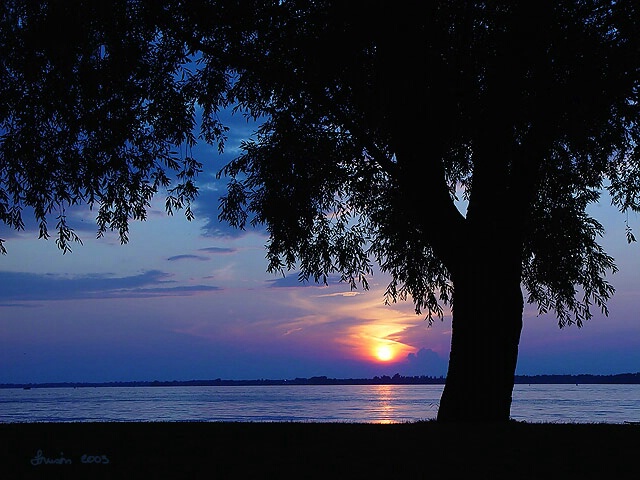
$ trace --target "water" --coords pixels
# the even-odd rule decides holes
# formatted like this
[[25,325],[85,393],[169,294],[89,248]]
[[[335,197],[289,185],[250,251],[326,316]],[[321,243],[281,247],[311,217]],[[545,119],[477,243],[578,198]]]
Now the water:
[[[436,418],[442,385],[329,385],[325,386],[221,386],[199,387],[111,387],[0,389],[0,422],[90,422],[171,421],[346,422],[387,423],[409,422]],[[511,417],[517,420],[532,422],[584,423],[619,423],[640,421],[640,385],[515,385]]]
[[578,385],[569,384],[565,385],[516,385],[514,389],[514,399],[511,411],[512,418],[529,422],[568,423],[611,423],[640,422],[640,385],[590,385],[584,384]]

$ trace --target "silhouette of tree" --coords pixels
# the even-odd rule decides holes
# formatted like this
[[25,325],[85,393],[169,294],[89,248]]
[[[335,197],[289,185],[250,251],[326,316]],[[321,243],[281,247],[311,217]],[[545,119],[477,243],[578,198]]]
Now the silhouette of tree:
[[[166,205],[169,211],[189,204],[197,192],[193,179],[201,165],[188,154],[175,155],[176,145],[194,146],[195,104],[203,107],[201,138],[222,148],[226,128],[216,118],[217,109],[234,105],[254,118],[265,118],[255,141],[245,141],[242,154],[219,173],[229,179],[219,218],[238,228],[265,224],[270,237],[267,249],[269,271],[299,270],[301,280],[323,281],[336,272],[354,288],[366,287],[373,260],[392,278],[385,295],[388,302],[412,298],[416,312],[441,319],[445,305],[453,308],[453,330],[449,369],[437,419],[444,421],[507,421],[509,415],[525,297],[543,312],[555,312],[561,326],[590,319],[592,305],[607,313],[606,303],[614,291],[605,276],[617,266],[597,242],[604,228],[585,211],[607,188],[621,212],[640,210],[639,127],[640,12],[634,1],[566,0],[545,3],[518,1],[336,2],[328,1],[123,2],[101,8],[92,2],[6,2],[1,8],[1,70],[0,219],[10,227],[22,228],[21,208],[32,207],[46,237],[46,217],[57,212],[60,248],[67,249],[73,233],[64,222],[64,207],[75,203],[97,204],[99,232],[115,228],[126,242],[128,220],[142,218],[152,194],[170,182],[166,170],[175,170],[179,181]],[[469,203],[464,214],[455,206],[459,194]]]
[[[193,131],[196,96],[185,79],[189,75],[186,46],[161,28],[180,13],[173,9],[170,18],[161,6],[141,2],[41,1],[10,1],[0,5],[0,55],[2,66],[0,93],[0,221],[16,229],[24,229],[22,208],[31,208],[39,225],[40,237],[49,238],[48,219],[55,215],[58,246],[65,252],[70,250],[70,242],[81,240],[68,225],[65,213],[67,206],[85,203],[98,208],[97,221],[99,236],[109,230],[118,231],[122,242],[127,242],[129,219],[145,219],[150,200],[159,188],[171,185],[170,172],[175,172],[178,182],[170,188],[166,206],[169,213],[184,207],[187,218],[193,217],[188,205],[197,192],[192,180],[202,166],[189,154],[196,141]],[[213,141],[223,136],[223,127],[212,118],[203,124],[205,139]],[[220,100],[210,91],[211,103]],[[178,145],[183,146],[182,154],[176,151]],[[0,249],[4,254],[5,249],[0,239]]]

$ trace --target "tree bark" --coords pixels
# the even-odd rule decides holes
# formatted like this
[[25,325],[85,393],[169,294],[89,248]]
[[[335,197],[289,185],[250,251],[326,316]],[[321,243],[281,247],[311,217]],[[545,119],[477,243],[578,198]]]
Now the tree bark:
[[509,256],[495,257],[488,252],[478,251],[476,256],[466,255],[466,265],[454,274],[454,291],[451,350],[447,377],[438,412],[437,420],[443,422],[505,422],[509,420],[520,336],[522,327],[523,299],[520,283],[520,272],[519,257]]

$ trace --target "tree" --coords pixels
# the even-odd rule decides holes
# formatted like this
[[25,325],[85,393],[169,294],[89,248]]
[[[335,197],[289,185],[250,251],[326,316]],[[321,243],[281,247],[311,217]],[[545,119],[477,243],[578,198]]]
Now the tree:
[[[622,212],[640,210],[639,127],[640,12],[633,1],[563,0],[542,5],[521,1],[438,1],[422,3],[295,1],[162,3],[126,2],[106,12],[79,1],[75,4],[9,2],[2,12],[3,99],[0,196],[0,219],[13,228],[21,227],[20,207],[32,206],[42,226],[47,215],[75,202],[97,203],[99,232],[114,227],[126,236],[127,220],[142,217],[149,198],[169,180],[163,170],[178,168],[180,180],[169,208],[187,205],[197,192],[192,180],[201,165],[187,156],[182,167],[170,153],[176,144],[194,145],[194,105],[203,107],[202,138],[223,146],[225,129],[216,119],[217,108],[234,106],[255,118],[265,118],[256,140],[243,143],[243,153],[219,173],[229,179],[228,191],[221,199],[221,219],[237,227],[265,224],[270,237],[267,249],[269,271],[299,270],[299,278],[323,281],[336,272],[353,287],[366,287],[373,260],[392,277],[385,296],[389,302],[411,298],[417,312],[432,321],[452,306],[452,342],[448,373],[438,415],[440,421],[508,421],[525,297],[543,312],[555,312],[561,326],[587,321],[594,305],[606,313],[606,303],[614,291],[605,276],[617,266],[597,242],[603,227],[585,211],[605,187]],[[34,41],[34,31],[68,22],[85,25],[69,34],[73,50]],[[455,205],[460,191],[469,204],[463,215]],[[62,222],[61,247],[70,235]]]
[[[168,212],[184,207],[187,218],[193,217],[188,205],[198,192],[192,180],[202,167],[189,153],[196,140],[193,130],[196,94],[184,78],[189,75],[186,47],[180,40],[163,34],[161,26],[171,21],[168,10],[142,2],[115,2],[106,4],[73,0],[44,2],[7,1],[0,8],[0,60],[2,64],[0,123],[0,221],[16,230],[24,229],[23,208],[31,209],[39,225],[40,237],[49,238],[48,219],[55,216],[58,246],[65,252],[71,251],[71,242],[81,240],[67,224],[65,212],[70,205],[86,204],[90,207],[98,206],[97,220],[99,236],[109,230],[118,230],[122,243],[127,241],[129,219],[145,219],[150,200],[158,190],[171,184],[171,172],[175,172],[178,182],[170,188],[166,206]],[[211,142],[223,139],[224,127],[210,118],[202,127],[203,138]],[[215,92],[207,92],[214,103],[219,100]],[[172,9],[171,15],[179,16],[178,9]],[[179,146],[185,147],[181,156],[177,151]],[[6,252],[1,238],[0,251]]]

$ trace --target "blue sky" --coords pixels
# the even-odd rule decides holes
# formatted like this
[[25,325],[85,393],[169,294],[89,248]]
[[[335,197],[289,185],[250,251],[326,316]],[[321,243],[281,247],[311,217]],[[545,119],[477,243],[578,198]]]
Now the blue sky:
[[[451,315],[429,326],[422,316],[415,315],[410,301],[387,306],[382,301],[388,277],[375,272],[368,291],[350,291],[348,286],[332,280],[328,286],[298,283],[295,271],[285,277],[266,273],[265,236],[259,231],[237,232],[217,222],[218,200],[225,183],[214,179],[219,168],[238,153],[235,146],[254,129],[241,118],[229,119],[233,125],[227,149],[221,157],[213,148],[197,147],[193,152],[206,166],[198,181],[202,192],[195,207],[196,219],[189,223],[181,214],[171,217],[164,212],[162,194],[155,199],[147,221],[131,223],[130,242],[122,246],[115,234],[96,239],[95,213],[81,208],[68,212],[84,244],[75,246],[73,253],[62,255],[52,240],[38,240],[35,229],[17,233],[0,226],[0,234],[10,252],[0,260],[0,383],[95,381],[286,378],[322,375],[341,378],[370,377],[377,375],[445,375],[449,350]],[[517,374],[609,374],[640,371],[640,275],[639,244],[626,244],[623,216],[604,199],[590,210],[608,229],[602,244],[616,258],[620,271],[609,279],[618,290],[610,305],[609,318],[596,314],[583,328],[569,327],[560,330],[553,315],[538,316],[533,306],[526,307]],[[384,361],[378,358],[380,348],[391,349],[392,359]],[[629,222],[638,232],[640,221],[632,215]]]

